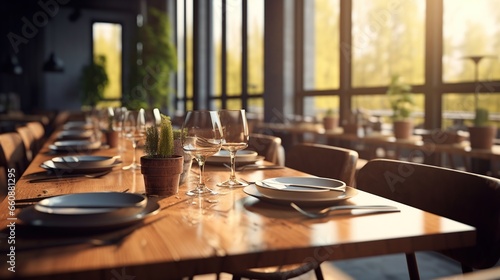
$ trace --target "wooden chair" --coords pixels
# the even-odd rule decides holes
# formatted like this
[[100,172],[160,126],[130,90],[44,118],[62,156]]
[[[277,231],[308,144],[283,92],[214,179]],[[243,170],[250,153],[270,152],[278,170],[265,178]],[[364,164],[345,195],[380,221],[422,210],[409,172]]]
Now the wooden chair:
[[4,196],[7,192],[9,185],[11,185],[12,181],[8,181],[8,179],[13,179],[9,176],[10,172],[16,176],[13,178],[17,181],[28,166],[28,162],[26,158],[25,146],[21,137],[18,133],[14,132],[9,132],[0,134],[0,170],[0,191],[0,195]]
[[[493,267],[500,258],[500,180],[495,178],[476,174],[439,167],[401,161],[382,159],[376,159],[368,162],[359,172],[357,179],[357,187],[362,190],[467,224],[475,227],[477,231],[476,245],[472,247],[439,252],[461,263],[463,272],[469,272],[473,269],[480,269]],[[420,278],[414,253],[406,255],[409,272],[412,279]]]
[[35,122],[30,122],[26,123],[26,125],[31,131],[34,136],[35,142],[33,152],[33,156],[35,156],[40,150],[43,146],[45,141],[45,129],[42,123],[34,121]]
[[287,152],[286,157],[285,166],[301,171],[317,176],[331,178],[343,181],[350,186],[355,186],[355,176],[358,157],[358,153],[353,150],[327,145],[307,143],[302,143],[294,146]]
[[272,162],[277,165],[284,166],[285,162],[285,152],[283,147],[281,144],[281,138],[269,135],[255,133],[251,133],[249,137],[248,148],[250,150],[256,151],[259,155],[264,156],[265,160]]
[[[298,144],[292,148],[292,150],[287,153],[285,161],[287,166],[313,175],[342,180],[347,184],[352,186],[354,182],[354,178],[356,170],[356,163],[358,156],[356,151],[331,146],[316,144]],[[304,264],[289,265],[280,267],[267,268],[264,270],[250,270],[233,275],[233,279],[239,279],[242,277],[254,279],[288,279],[300,276],[313,270],[317,279],[323,279],[323,274],[321,268],[321,263],[308,263]]]
[[26,157],[29,163],[33,158],[34,154],[33,154],[35,147],[35,137],[31,129],[24,125],[22,126],[17,126],[16,131],[21,137],[25,146],[26,156]]

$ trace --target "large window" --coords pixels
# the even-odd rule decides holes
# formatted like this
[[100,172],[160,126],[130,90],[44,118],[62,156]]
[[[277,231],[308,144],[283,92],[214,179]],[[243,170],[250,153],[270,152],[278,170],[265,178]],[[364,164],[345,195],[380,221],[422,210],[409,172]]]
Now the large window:
[[424,84],[425,40],[425,1],[419,0],[392,1],[384,0],[354,0],[352,12],[352,87],[388,86],[391,76],[396,74],[404,78],[407,83],[416,84]]
[[97,22],[92,24],[93,54],[94,57],[103,56],[105,57],[106,63],[105,67],[109,82],[109,83],[104,92],[104,101],[100,102],[99,106],[121,106],[120,99],[122,95],[122,25],[117,23]]
[[[263,44],[264,36],[264,0],[220,0],[208,1],[203,4],[210,5],[207,9],[211,13],[202,19],[204,27],[198,31],[204,34],[200,36],[207,36],[209,46],[200,47],[204,52],[193,55],[195,49],[193,44],[195,31],[195,21],[193,17],[195,3],[191,0],[178,0],[177,5],[177,40],[179,64],[177,94],[177,109],[200,109],[195,107],[206,107],[210,109],[219,109],[223,108],[234,109],[244,108],[251,112],[262,113],[263,109],[263,100],[264,76],[263,66],[264,48]],[[198,94],[204,97],[195,96],[193,73],[195,66],[195,57],[208,63],[207,68],[200,71],[204,73],[203,78],[209,77],[208,87]],[[196,105],[195,100],[200,100],[208,103]],[[206,29],[211,26],[211,30]]]

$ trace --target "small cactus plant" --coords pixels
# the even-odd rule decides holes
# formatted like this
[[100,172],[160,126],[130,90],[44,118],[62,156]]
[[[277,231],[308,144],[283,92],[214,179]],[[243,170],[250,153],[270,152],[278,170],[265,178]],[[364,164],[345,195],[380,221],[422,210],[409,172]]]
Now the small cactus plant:
[[145,154],[150,157],[157,158],[166,158],[171,157],[174,153],[174,134],[170,118],[162,114],[160,124],[156,126],[152,126],[147,128],[144,149]]

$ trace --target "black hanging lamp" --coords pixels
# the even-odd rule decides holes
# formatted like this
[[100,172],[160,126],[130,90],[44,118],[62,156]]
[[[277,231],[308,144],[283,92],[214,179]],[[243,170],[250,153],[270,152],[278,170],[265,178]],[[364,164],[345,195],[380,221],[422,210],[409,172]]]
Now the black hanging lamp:
[[[49,56],[48,60],[46,60],[43,66],[43,71],[48,72],[64,72],[64,65],[63,61],[56,56],[54,51],[52,51]],[[52,48],[55,48],[54,36],[51,33],[51,42]],[[55,28],[55,23],[54,26]]]
[[43,68],[44,71],[47,72],[64,72],[64,64],[61,59],[57,58],[54,52],[51,52],[51,53],[48,60],[44,63]]

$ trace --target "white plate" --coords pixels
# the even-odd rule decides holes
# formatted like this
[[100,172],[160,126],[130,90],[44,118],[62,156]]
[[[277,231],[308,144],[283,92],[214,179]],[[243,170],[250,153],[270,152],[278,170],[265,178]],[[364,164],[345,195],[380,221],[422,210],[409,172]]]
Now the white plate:
[[85,129],[92,129],[93,127],[94,126],[90,123],[89,123],[82,121],[69,121],[63,125],[63,130],[70,130],[74,129],[78,130]]
[[72,139],[75,140],[79,139],[82,140],[89,139],[92,137],[93,133],[93,131],[91,130],[64,130],[60,132],[59,133],[57,138],[61,140],[65,139],[66,140]]
[[55,144],[49,145],[49,149],[53,151],[59,152],[64,151],[71,152],[75,152],[100,149],[99,148],[101,147],[101,142],[99,141],[76,140],[75,140],[67,140],[63,141],[57,141],[53,143]]
[[[259,156],[257,152],[249,150],[241,150],[236,152],[236,154],[235,159],[236,163],[243,164],[255,163],[255,162],[263,159],[264,157]],[[223,150],[222,150],[210,157],[205,161],[208,163],[217,163],[221,164],[224,163],[228,163],[230,162],[230,158],[229,151]]]
[[107,166],[87,167],[83,168],[78,166],[71,166],[61,168],[57,168],[52,160],[49,160],[44,162],[39,166],[47,170],[52,171],[63,171],[69,173],[76,174],[83,173],[100,172],[108,170],[110,170],[114,167],[121,164],[120,160],[115,159],[115,161],[111,164]]
[[39,212],[33,207],[29,207],[24,209],[19,213],[18,218],[22,221],[22,225],[32,226],[36,228],[58,230],[73,230],[79,233],[87,231],[106,230],[128,226],[140,222],[147,217],[158,214],[160,210],[158,203],[149,199],[144,209],[139,213],[134,215],[106,218],[100,218],[93,215],[86,215],[77,218],[71,215],[55,215]]
[[104,167],[108,167],[116,161],[116,157],[104,156],[97,156],[84,155],[80,156],[71,156],[55,157],[51,159],[55,167],[59,169],[64,169],[85,168]]
[[[267,197],[276,198],[282,198],[287,200],[302,199],[318,200],[333,199],[344,196],[345,193],[336,191],[292,186],[286,186],[283,184],[300,184],[334,188],[337,187],[346,187],[345,183],[339,180],[317,177],[277,177],[263,180],[262,183],[258,182],[256,183],[258,191]],[[273,185],[266,185],[267,182]],[[283,186],[279,188],[275,186]]]
[[260,200],[272,203],[287,205],[290,205],[291,201],[301,206],[316,207],[332,205],[341,202],[350,198],[357,194],[357,190],[351,187],[347,186],[346,191],[344,195],[332,198],[316,199],[303,199],[299,197],[292,199],[288,199],[281,197],[268,197],[259,192],[259,191],[255,185],[251,185],[244,188],[243,191],[247,194],[256,198]]
[[99,214],[99,218],[121,217],[134,215],[140,213],[147,204],[147,197],[139,194],[115,192],[94,192],[90,193],[86,193],[68,194],[44,199],[40,201],[34,206],[37,211],[49,214],[62,215],[75,215],[79,218],[83,215],[94,215]]

